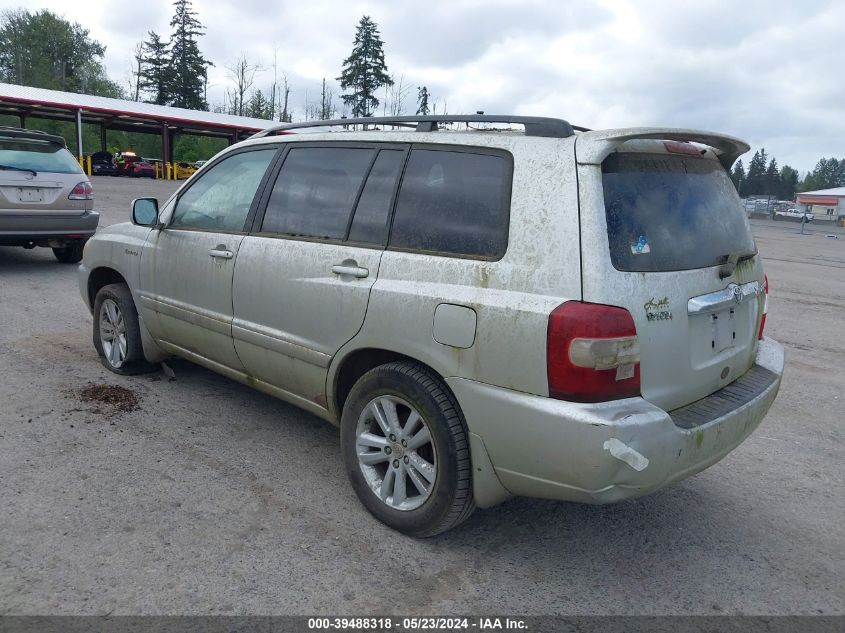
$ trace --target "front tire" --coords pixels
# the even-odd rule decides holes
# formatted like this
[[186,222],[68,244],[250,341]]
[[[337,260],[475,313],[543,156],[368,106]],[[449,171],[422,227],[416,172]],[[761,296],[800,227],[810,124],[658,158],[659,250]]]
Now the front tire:
[[411,362],[395,362],[372,369],[357,381],[345,402],[341,422],[341,449],[345,467],[351,484],[360,500],[373,515],[388,526],[413,537],[429,537],[446,531],[466,520],[475,508],[472,485],[472,471],[467,429],[458,405],[444,384],[431,370]]
[[151,366],[144,358],[137,312],[129,289],[124,283],[116,283],[105,286],[98,291],[94,303],[93,342],[104,366],[112,372],[122,375],[132,375],[152,370]]
[[68,246],[60,248],[52,248],[54,255],[59,262],[64,263],[78,263],[82,260],[83,254],[84,242],[75,242]]

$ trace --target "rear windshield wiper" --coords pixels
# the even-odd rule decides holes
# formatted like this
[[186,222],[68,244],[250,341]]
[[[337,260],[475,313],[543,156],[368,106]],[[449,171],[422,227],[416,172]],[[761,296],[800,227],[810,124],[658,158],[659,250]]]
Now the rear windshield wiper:
[[0,164],[0,170],[4,170],[21,171],[30,173],[35,177],[38,175],[36,171],[32,169],[19,167],[10,165],[4,165]]
[[750,259],[757,255],[757,250],[740,250],[722,256],[717,259],[716,264],[720,264],[719,275],[720,279],[727,278],[733,274],[739,262]]

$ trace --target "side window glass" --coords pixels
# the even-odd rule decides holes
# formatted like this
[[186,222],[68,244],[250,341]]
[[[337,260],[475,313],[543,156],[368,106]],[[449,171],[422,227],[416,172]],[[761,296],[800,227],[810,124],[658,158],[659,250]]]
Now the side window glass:
[[374,149],[323,147],[292,148],[286,157],[270,197],[260,231],[297,236],[336,239],[345,239],[350,216],[359,190],[374,155]]
[[391,201],[396,181],[403,162],[404,152],[400,150],[381,150],[369,175],[356,209],[348,237],[349,241],[384,245]]
[[169,226],[176,228],[192,228],[225,231],[243,231],[245,222],[260,182],[277,150],[274,148],[238,153],[213,166],[198,179],[178,200]]
[[503,255],[507,246],[509,214],[509,188],[512,175],[510,162],[503,156],[439,150],[426,150],[418,149],[411,152],[398,196],[390,240],[390,247],[436,253],[495,258]]

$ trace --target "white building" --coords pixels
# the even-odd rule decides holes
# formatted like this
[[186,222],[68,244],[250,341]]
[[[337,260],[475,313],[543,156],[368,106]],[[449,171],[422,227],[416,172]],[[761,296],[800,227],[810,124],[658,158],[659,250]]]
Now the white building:
[[814,214],[816,220],[826,220],[835,221],[839,218],[845,217],[845,187],[814,191],[804,192],[796,194],[796,204],[800,206],[803,205],[803,210],[809,211]]

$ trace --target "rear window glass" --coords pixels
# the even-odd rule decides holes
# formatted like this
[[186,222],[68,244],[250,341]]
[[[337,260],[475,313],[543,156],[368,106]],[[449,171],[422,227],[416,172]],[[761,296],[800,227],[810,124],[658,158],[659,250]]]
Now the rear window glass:
[[82,173],[80,165],[67,149],[54,143],[43,141],[5,138],[0,138],[0,166],[50,173]]
[[268,203],[261,231],[299,236],[334,239],[345,239],[350,216],[357,195],[374,155],[374,149],[342,148],[293,148],[289,153],[284,162]]
[[756,252],[756,247],[736,190],[721,164],[716,161],[699,157],[636,153],[615,153],[602,164],[604,197],[612,264],[617,270],[643,272],[687,270],[723,264],[728,254],[748,255]]
[[504,254],[508,241],[509,198],[511,175],[511,162],[503,156],[441,150],[419,150],[412,150],[399,191],[390,238],[390,246],[403,249],[486,258],[499,258]]

